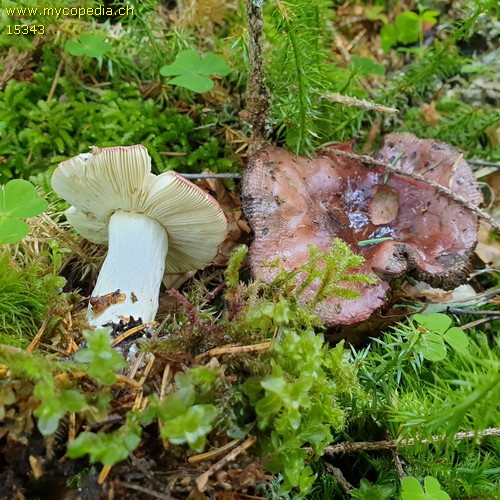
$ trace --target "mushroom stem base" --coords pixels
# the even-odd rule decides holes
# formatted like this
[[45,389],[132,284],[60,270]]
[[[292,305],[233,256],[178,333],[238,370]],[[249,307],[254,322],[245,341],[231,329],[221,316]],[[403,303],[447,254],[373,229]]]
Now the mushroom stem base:
[[145,323],[154,320],[158,307],[158,296],[165,268],[165,262],[168,250],[168,239],[166,231],[159,223],[144,215],[118,211],[111,216],[109,223],[109,246],[108,253],[99,274],[88,311],[88,321],[93,326],[101,326],[110,322],[116,323],[132,316],[136,319],[141,318]]

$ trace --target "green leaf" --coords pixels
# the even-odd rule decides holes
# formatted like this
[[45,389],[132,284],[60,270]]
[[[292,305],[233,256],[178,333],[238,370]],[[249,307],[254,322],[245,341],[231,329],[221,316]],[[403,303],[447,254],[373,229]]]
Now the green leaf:
[[170,84],[180,86],[198,93],[202,93],[210,91],[214,86],[213,81],[209,78],[205,76],[201,75],[182,75],[176,77],[169,81]]
[[218,412],[214,405],[196,405],[191,407],[182,415],[170,420],[162,420],[161,435],[174,444],[181,444],[188,443],[193,450],[197,452],[203,451],[206,440],[206,436],[212,429],[211,423],[216,417]]
[[421,337],[420,345],[424,358],[430,361],[439,361],[445,359],[447,353],[443,338],[439,335],[435,333],[431,332],[423,333]]
[[75,355],[75,359],[79,362],[86,363],[90,363],[87,372],[89,375],[105,385],[110,385],[114,383],[116,379],[115,371],[127,366],[126,362],[121,355],[112,348],[110,344],[110,337],[109,332],[105,329],[84,332],[84,337],[87,341],[87,347],[78,351]]
[[427,315],[417,314],[413,315],[413,319],[419,324],[436,333],[443,335],[448,329],[452,325],[452,321],[450,317],[444,314],[438,313],[434,313]]
[[201,64],[201,59],[199,55],[196,51],[192,50],[187,50],[179,53],[173,63],[169,65],[163,66],[160,70],[160,74],[163,76],[171,76],[180,75],[188,73],[197,74],[197,69]]
[[440,484],[438,480],[430,476],[425,477],[424,482],[426,493],[426,498],[434,500],[451,500],[450,496],[442,489]]
[[34,410],[34,414],[38,419],[37,425],[42,435],[47,436],[51,435],[57,430],[60,420],[69,412],[77,412],[82,410],[86,405],[86,400],[83,394],[75,390],[70,389],[64,390],[58,390],[49,382],[43,381],[38,383],[35,387],[34,393],[35,397],[41,400],[40,405]]
[[10,180],[5,186],[0,187],[0,244],[7,244],[16,243],[22,240],[29,232],[29,225],[15,218],[34,217],[45,211],[48,205],[47,201],[39,197],[35,188],[30,182],[20,179]]
[[371,58],[367,57],[359,57],[354,55],[352,58],[352,62],[351,64],[354,70],[361,74],[369,75],[370,74],[379,75],[381,76],[385,74],[385,66],[375,63]]
[[140,443],[141,439],[141,427],[129,418],[126,424],[117,430],[111,433],[103,433],[83,432],[73,441],[68,445],[68,456],[71,458],[78,458],[86,454],[90,456],[91,462],[99,462],[103,464],[112,466],[128,457],[129,453],[135,450]]
[[448,330],[444,335],[444,340],[457,352],[463,354],[467,354],[469,345],[469,340],[467,336],[464,331],[457,327],[453,327]]
[[397,37],[399,42],[406,44],[414,43],[418,41],[420,36],[421,28],[422,27],[420,18],[417,13],[411,12],[403,12],[405,13],[398,15],[395,21],[395,27],[397,31]]
[[429,10],[423,12],[420,17],[422,21],[424,21],[432,25],[436,24],[437,20],[437,16],[438,18],[440,14],[440,11],[434,10]]
[[106,35],[98,33],[94,34],[83,34],[79,36],[79,42],[69,41],[65,44],[65,50],[72,55],[79,56],[85,55],[89,57],[100,58],[111,49],[111,45],[105,42]]
[[22,221],[8,217],[2,216],[0,214],[0,245],[5,244],[12,244],[16,243],[20,241],[28,234],[29,230],[29,225]]
[[396,44],[398,39],[396,27],[392,25],[386,25],[380,30],[381,42],[381,46],[384,52],[389,52],[392,47]]
[[231,69],[221,57],[214,53],[208,51],[205,55],[197,71],[202,74],[209,75],[213,74],[221,76],[227,76],[231,71]]
[[422,487],[417,479],[413,477],[409,476],[402,479],[401,483],[402,487],[401,494],[401,500],[426,500],[426,496],[424,492]]
[[34,217],[46,210],[48,203],[45,199],[39,197],[35,188],[30,182],[20,179],[16,179],[8,182],[0,193],[0,207],[4,206],[2,212],[7,216],[25,218]]
[[220,56],[210,52],[205,55],[203,60],[195,50],[186,50],[179,53],[172,64],[164,66],[160,69],[161,76],[176,76],[168,83],[183,87],[198,93],[206,92],[212,89],[214,85],[212,80],[207,75],[213,75],[226,76],[231,70]]

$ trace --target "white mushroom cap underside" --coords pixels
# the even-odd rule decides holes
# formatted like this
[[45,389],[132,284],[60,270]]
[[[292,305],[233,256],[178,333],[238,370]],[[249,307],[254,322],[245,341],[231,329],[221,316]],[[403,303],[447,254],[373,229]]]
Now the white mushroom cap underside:
[[204,267],[212,260],[225,236],[227,227],[226,220],[220,207],[214,199],[204,191],[174,172],[167,172],[158,176],[151,174],[151,160],[144,145],[137,146],[100,149],[94,148],[93,154],[82,154],[60,164],[52,176],[52,185],[56,193],[73,205],[66,213],[68,220],[78,232],[88,240],[98,243],[106,243],[108,238],[108,222],[112,214],[118,210],[144,214],[159,222],[168,233],[169,247],[166,263],[166,272],[176,273]]

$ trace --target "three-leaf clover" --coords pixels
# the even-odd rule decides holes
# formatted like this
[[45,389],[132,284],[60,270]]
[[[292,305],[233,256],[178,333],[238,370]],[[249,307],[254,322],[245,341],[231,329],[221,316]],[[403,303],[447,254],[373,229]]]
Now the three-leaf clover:
[[206,53],[202,60],[195,50],[186,50],[179,53],[172,64],[164,66],[160,69],[161,76],[175,76],[168,83],[183,87],[198,93],[203,93],[213,89],[214,83],[208,75],[226,76],[231,70],[220,56],[210,52]]
[[30,182],[19,179],[9,181],[5,186],[0,186],[0,244],[10,244],[19,242],[29,233],[29,225],[20,219],[34,217],[45,211],[48,205],[47,201],[39,197],[35,188]]
[[65,45],[65,50],[75,56],[84,56],[99,58],[106,54],[111,49],[111,45],[105,42],[106,35],[96,33],[94,34],[83,34],[79,36],[79,41],[68,41]]
[[412,318],[426,330],[422,333],[420,344],[424,358],[430,361],[440,361],[446,357],[446,349],[445,342],[449,344],[457,353],[466,354],[469,343],[466,335],[459,327],[451,327],[452,323],[451,318],[444,314],[438,313],[434,313],[429,315],[415,314]]
[[402,487],[401,496],[402,500],[451,500],[451,497],[443,490],[441,488],[439,481],[433,477],[429,476],[425,477],[424,482],[425,492],[418,480],[414,477],[409,476],[404,478],[402,481]]

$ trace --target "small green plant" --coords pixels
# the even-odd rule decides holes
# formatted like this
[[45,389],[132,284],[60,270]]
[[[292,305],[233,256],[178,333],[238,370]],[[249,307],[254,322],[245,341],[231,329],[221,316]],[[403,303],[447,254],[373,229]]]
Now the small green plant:
[[50,274],[40,265],[36,265],[25,268],[11,260],[9,253],[0,251],[0,343],[5,343],[10,345],[25,346],[36,332],[44,320],[49,307],[56,304],[60,295],[60,290],[65,282],[64,278]]
[[84,432],[80,433],[76,439],[72,441],[68,447],[68,456],[71,458],[78,458],[88,454],[91,462],[98,462],[104,465],[112,466],[121,461],[126,459],[131,452],[135,450],[141,441],[142,429],[139,423],[139,416],[131,411],[127,416],[127,420],[125,424],[116,430],[108,433],[104,433]]
[[171,443],[179,445],[187,443],[193,451],[200,452],[205,448],[207,434],[213,430],[212,425],[218,414],[218,410],[214,404],[214,388],[218,373],[212,369],[204,367],[196,367],[184,373],[178,373],[175,378],[176,385],[178,390],[167,396],[161,403],[156,406],[156,412],[161,425],[160,432],[162,437],[168,439]]
[[[327,252],[320,252],[315,245],[309,245],[309,258],[307,263],[294,272],[285,272],[285,281],[303,272],[308,274],[295,290],[294,294],[299,298],[306,288],[314,282],[318,282],[319,286],[315,295],[308,305],[313,308],[320,302],[327,298],[332,296],[344,299],[349,299],[358,297],[360,293],[341,284],[346,283],[375,284],[375,278],[364,274],[351,272],[363,264],[365,258],[354,253],[348,244],[336,237],[332,243],[331,249]],[[276,282],[284,278],[279,274]]]
[[47,201],[39,197],[35,188],[30,182],[20,179],[10,180],[5,186],[0,186],[0,245],[16,243],[22,240],[29,233],[29,225],[20,219],[34,217],[40,214],[46,210],[48,205]]
[[455,351],[462,354],[466,354],[469,343],[467,336],[459,327],[452,327],[452,321],[450,317],[444,314],[436,313],[427,315],[417,314],[411,317],[422,327],[419,330],[421,335],[416,347],[420,348],[424,358],[430,361],[439,361],[445,358],[447,353],[445,342]]
[[128,365],[121,355],[112,348],[110,344],[110,335],[106,329],[92,331],[86,331],[83,335],[87,342],[86,348],[79,350],[75,355],[75,360],[82,363],[89,363],[86,370],[88,374],[99,382],[105,385],[112,385],[116,380],[115,372]]
[[438,480],[430,476],[425,477],[424,480],[425,492],[418,480],[414,477],[409,476],[402,479],[401,484],[402,485],[401,496],[401,500],[451,500],[451,497],[446,492],[442,490],[441,486]]
[[359,488],[354,490],[349,491],[350,496],[357,500],[386,500],[390,498],[395,498],[396,488],[393,484],[373,484],[369,481],[363,477],[360,482]]
[[102,60],[102,57],[111,49],[111,45],[105,41],[106,35],[98,33],[92,34],[83,34],[79,36],[78,41],[67,41],[65,45],[65,50],[70,54],[78,57],[85,56]]
[[57,387],[52,378],[47,378],[37,383],[34,390],[34,396],[42,402],[39,405],[34,411],[34,415],[38,418],[37,423],[38,428],[43,436],[50,436],[56,431],[62,418],[69,412],[80,412],[85,408],[87,403],[84,395],[77,390]]
[[[38,417],[38,426],[41,433],[47,436],[53,434],[57,429],[61,418],[69,412],[81,412],[86,409],[91,413],[98,414],[97,407],[106,406],[109,401],[109,396],[106,391],[98,392],[97,397],[101,401],[94,401],[89,405],[90,398],[74,387],[67,388],[56,382],[54,378],[49,376],[45,376],[35,385],[34,394],[42,403],[34,410],[34,415]],[[83,333],[88,345],[84,348],[79,350],[75,355],[75,360],[82,363],[88,363],[85,369],[87,374],[101,384],[110,385],[116,381],[115,372],[128,365],[122,356],[111,347],[109,332],[104,329]]]
[[423,41],[424,23],[430,25],[435,25],[440,12],[433,10],[427,10],[419,4],[418,9],[418,13],[411,11],[404,12],[396,17],[394,25],[387,24],[382,28],[381,33],[382,49],[387,53],[396,43],[409,44],[420,42],[420,46],[423,46]]
[[174,76],[169,82],[169,84],[183,87],[194,92],[201,93],[210,91],[214,86],[214,82],[208,75],[227,76],[231,70],[220,56],[210,52],[206,53],[202,60],[196,51],[192,50],[186,50],[179,53],[172,64],[164,66],[160,69],[160,75],[169,77]]
[[281,474],[283,478],[279,494],[284,494],[297,487],[300,492],[298,499],[310,491],[316,477],[311,468],[307,463],[308,455],[302,447],[307,444],[312,448],[314,457],[322,456],[324,446],[332,442],[335,435],[344,427],[350,400],[356,395],[360,401],[365,397],[356,380],[355,373],[347,361],[342,343],[330,350],[321,335],[317,335],[311,329],[300,333],[288,330],[283,334],[282,341],[273,343],[271,366],[271,373],[267,376],[250,379],[245,385],[244,389],[257,415],[258,428],[266,434],[261,441],[262,451],[271,457],[266,466],[272,472]]
[[236,160],[231,159],[231,152],[213,133],[217,120],[215,116],[202,113],[195,119],[171,107],[163,107],[152,99],[143,100],[137,84],[118,82],[109,89],[87,88],[76,91],[70,81],[62,78],[58,87],[67,99],[46,102],[46,96],[50,89],[52,77],[47,79],[42,74],[35,83],[11,80],[0,94],[0,139],[3,143],[2,154],[6,161],[0,164],[0,182],[5,182],[14,176],[32,176],[47,169],[68,158],[88,150],[90,144],[104,147],[139,144],[145,145],[152,156],[155,174],[173,169],[182,172],[193,172],[208,168],[215,171],[225,171],[232,169]]

